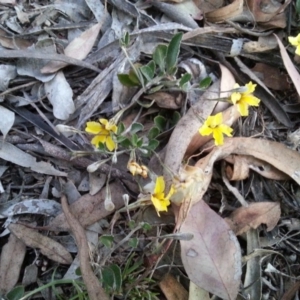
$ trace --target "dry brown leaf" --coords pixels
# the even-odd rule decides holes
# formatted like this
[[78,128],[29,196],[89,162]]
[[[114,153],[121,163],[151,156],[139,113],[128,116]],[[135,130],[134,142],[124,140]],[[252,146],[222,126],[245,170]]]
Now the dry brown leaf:
[[145,95],[144,98],[152,100],[155,100],[155,102],[159,107],[169,109],[180,109],[183,103],[183,97],[182,93],[172,93],[160,92],[156,92],[156,93]]
[[284,46],[278,36],[274,34],[277,40],[280,50],[281,55],[285,66],[289,75],[291,78],[298,93],[299,96],[300,94],[300,75],[295,67],[288,54]]
[[279,68],[276,68],[264,63],[257,63],[251,70],[256,73],[258,74],[258,76],[267,87],[272,89],[275,90],[283,91],[289,89],[290,89],[290,85],[288,81],[288,77],[287,75],[280,72]]
[[26,245],[19,239],[13,234],[11,234],[8,241],[2,249],[0,263],[0,293],[4,294],[12,289],[18,281],[21,269],[26,252]]
[[184,300],[188,299],[188,293],[186,289],[177,281],[175,277],[170,274],[168,274],[160,281],[159,286],[164,294],[167,300]]
[[206,119],[211,113],[216,105],[217,101],[214,101],[219,93],[220,81],[218,81],[208,88],[208,89],[195,105],[191,107],[185,115],[181,118],[173,131],[168,143],[166,151],[165,161],[164,176],[166,183],[166,189],[169,189],[172,181],[173,174],[178,174],[182,162],[188,146],[194,139],[196,135],[197,131],[203,123],[200,118]]
[[184,266],[190,280],[200,287],[224,299],[235,299],[238,293],[241,277],[241,252],[240,247],[235,235],[230,229],[227,223],[217,214],[203,201],[200,201],[195,204],[181,226],[180,232],[193,234],[193,239],[188,241],[180,241],[181,247],[181,255]]
[[233,165],[234,163],[234,168],[232,169],[227,167],[226,170],[226,175],[228,179],[234,181],[238,180],[242,180],[246,179],[249,175],[249,168],[248,163],[244,157],[243,156],[239,156],[233,155],[235,156],[231,156],[232,160]]
[[230,155],[224,159],[231,164],[234,164],[234,169],[232,174],[227,176],[231,180],[242,180],[248,177],[245,175],[250,171],[244,170],[244,175],[239,174],[241,173],[240,166],[253,170],[263,176],[269,179],[278,180],[287,180],[289,177],[284,173],[278,170],[271,165],[259,159],[252,156],[240,155]]
[[20,224],[10,224],[8,227],[9,230],[28,246],[32,248],[39,248],[42,254],[43,254],[50,259],[59,263],[64,264],[71,264],[73,260],[71,255],[62,245],[51,239],[39,233],[33,229]]
[[[88,55],[92,48],[95,42],[101,28],[102,23],[98,23],[93,26],[84,32],[78,37],[71,41],[69,45],[65,48],[65,55],[69,57],[78,59],[83,60]],[[49,73],[53,73],[66,66],[68,64],[60,61],[52,61],[47,64],[41,69],[41,73],[45,74]]]
[[[94,223],[111,214],[113,212],[105,210],[104,200],[105,200],[106,193],[105,186],[100,192],[92,196],[89,193],[83,196],[77,201],[71,204],[70,207],[71,212],[75,217],[79,221],[84,228]],[[116,211],[124,205],[124,201],[122,195],[126,192],[120,183],[116,182],[111,184],[110,185],[111,195]],[[49,226],[43,228],[46,230],[59,231],[66,231],[71,230],[67,222],[64,214],[62,213],[50,222]]]
[[16,37],[12,37],[8,36],[6,32],[4,30],[0,29],[0,43],[3,47],[11,49],[25,49],[31,46],[33,43],[28,40],[23,39]]
[[281,213],[280,206],[279,202],[261,202],[259,203],[250,203],[248,207],[241,207],[237,209],[227,218],[225,218],[226,222],[229,224],[230,228],[234,231],[236,235],[240,235],[246,232],[252,228],[255,229],[262,224],[267,224],[267,231],[271,231],[277,224],[280,218]]
[[209,22],[220,22],[222,21],[231,19],[237,16],[240,16],[243,12],[244,1],[242,0],[236,0],[230,4],[226,6],[212,11],[205,14],[206,20]]

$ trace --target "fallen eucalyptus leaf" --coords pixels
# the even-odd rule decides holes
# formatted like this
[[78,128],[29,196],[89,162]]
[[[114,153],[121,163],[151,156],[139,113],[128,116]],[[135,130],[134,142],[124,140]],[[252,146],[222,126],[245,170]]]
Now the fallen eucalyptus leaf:
[[62,245],[51,239],[39,233],[33,229],[20,224],[10,224],[8,227],[11,232],[15,235],[29,247],[36,248],[40,249],[41,253],[50,259],[59,263],[64,264],[71,264],[73,260],[71,255]]

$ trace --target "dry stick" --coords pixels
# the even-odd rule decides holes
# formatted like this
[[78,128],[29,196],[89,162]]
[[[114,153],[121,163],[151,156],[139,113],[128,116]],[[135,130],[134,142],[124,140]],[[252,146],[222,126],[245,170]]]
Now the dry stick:
[[77,246],[78,246],[78,252],[80,263],[80,267],[83,279],[87,289],[90,300],[109,300],[109,297],[105,293],[104,289],[101,286],[99,281],[93,272],[90,263],[89,251],[88,242],[83,228],[80,224],[74,217],[70,211],[68,206],[67,199],[64,194],[61,199],[61,203],[64,214],[73,234],[74,234]]

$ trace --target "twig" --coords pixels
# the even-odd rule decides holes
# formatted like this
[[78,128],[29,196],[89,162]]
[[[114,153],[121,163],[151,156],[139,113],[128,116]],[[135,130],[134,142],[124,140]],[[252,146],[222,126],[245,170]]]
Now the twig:
[[89,251],[88,242],[84,230],[78,221],[74,217],[70,211],[68,206],[67,199],[64,194],[61,199],[61,203],[64,214],[73,234],[74,234],[77,246],[78,246],[78,252],[80,263],[80,267],[84,283],[85,283],[89,295],[89,299],[94,300],[109,300],[109,298],[106,294],[103,288],[102,288],[98,279],[93,272],[90,264],[89,255]]

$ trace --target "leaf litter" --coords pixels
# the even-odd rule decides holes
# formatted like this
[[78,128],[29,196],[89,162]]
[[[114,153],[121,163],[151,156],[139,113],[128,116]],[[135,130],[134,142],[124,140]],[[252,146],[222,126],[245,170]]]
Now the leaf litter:
[[[288,224],[299,220],[299,202],[300,164],[297,109],[299,93],[297,44],[289,45],[287,36],[297,37],[296,25],[299,12],[290,0],[283,4],[267,1],[263,5],[257,0],[234,1],[228,4],[222,1],[157,1],[84,0],[75,2],[55,1],[46,6],[39,2],[0,1],[3,12],[0,34],[1,79],[0,132],[1,181],[0,186],[0,220],[2,227],[0,238],[0,295],[7,298],[16,293],[23,299],[50,287],[57,294],[59,283],[66,298],[78,295],[78,290],[63,285],[71,281],[56,280],[67,274],[66,265],[72,266],[77,286],[84,286],[80,295],[84,299],[126,298],[151,299],[210,299],[209,293],[225,299],[236,299],[238,294],[255,299],[292,299],[297,296],[297,280],[299,264],[297,229]],[[25,278],[24,269],[36,265],[41,259],[50,261],[50,269],[44,273],[44,265],[32,279]],[[209,118],[221,113],[222,121],[209,129],[214,135],[203,136],[199,132]],[[215,146],[223,126],[232,127],[232,137],[225,137],[223,145]],[[86,124],[93,121],[94,134],[101,141],[97,150],[91,143],[92,136]],[[255,96],[261,101],[258,108],[249,107]],[[249,115],[241,119],[240,110],[246,104]],[[246,269],[241,269],[244,255],[254,257],[246,261]],[[272,254],[268,248],[260,246],[264,239],[272,246]],[[111,151],[106,148],[111,138],[116,147]],[[288,8],[291,12],[292,26],[286,15]],[[80,266],[81,276],[75,269]],[[176,285],[177,293],[170,286]]]

